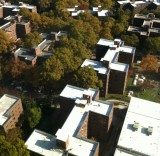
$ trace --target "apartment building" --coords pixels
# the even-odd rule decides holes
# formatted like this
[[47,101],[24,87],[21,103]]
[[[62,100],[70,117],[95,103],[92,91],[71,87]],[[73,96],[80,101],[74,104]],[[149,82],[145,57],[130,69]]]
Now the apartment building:
[[89,9],[84,9],[80,6],[76,5],[75,6],[71,8],[67,8],[67,10],[71,15],[72,17],[76,17],[80,14],[86,12],[93,14],[95,16],[99,17],[100,18],[104,18],[109,16],[108,12],[109,13],[110,12],[106,9],[102,9],[102,6],[100,5],[96,7],[93,7]]
[[150,13],[146,15],[140,14],[135,14],[133,22],[133,25],[128,27],[128,32],[135,33],[141,36],[148,36],[146,37],[150,36],[155,37],[160,36],[160,19],[156,18],[154,14],[152,13]]
[[160,132],[160,104],[146,100],[141,99],[134,97],[132,97],[130,102],[126,116],[123,125],[114,156],[156,156],[160,155],[160,140],[159,136]]
[[150,10],[155,10],[160,8],[160,4],[159,0],[150,0],[152,1],[148,0],[119,0],[121,1],[117,1],[121,8],[125,10],[128,10],[133,11],[137,13],[145,9]]
[[136,48],[128,46],[125,46],[123,41],[120,39],[115,39],[113,42],[112,40],[100,39],[97,44],[96,49],[96,61],[94,60],[90,60],[86,59],[81,66],[82,67],[88,66],[93,68],[97,73],[99,77],[102,81],[103,82],[103,86],[101,90],[101,95],[105,97],[108,93],[115,94],[123,94],[125,91],[129,67],[130,67],[134,60],[135,52]]
[[27,21],[23,20],[22,16],[16,15],[14,16],[8,16],[2,19],[0,19],[0,29],[1,29],[6,32],[6,33],[11,40],[15,41],[19,38],[21,38],[25,35],[29,33],[30,33],[31,29],[31,26],[29,21]]
[[14,128],[16,124],[17,123],[20,116],[23,112],[23,109],[21,99],[14,96],[9,95],[5,94],[0,98],[0,129],[5,131],[6,132],[10,129]]
[[47,59],[51,56],[53,55],[53,53],[50,48],[51,44],[53,45],[53,44],[57,47],[60,43],[59,44],[60,40],[59,37],[67,34],[65,33],[67,32],[60,31],[58,32],[51,32],[50,34],[42,33],[40,35],[41,39],[42,37],[42,42],[40,43],[36,46],[32,48],[21,48],[17,49],[14,53],[14,57],[16,61],[18,59],[25,62],[33,66],[37,63],[37,61],[38,59],[38,62],[42,62]]
[[17,15],[21,8],[25,8],[32,12],[37,12],[37,10],[36,6],[31,5],[23,3],[24,2],[19,2],[19,4],[17,5],[13,4],[3,1],[4,2],[0,2],[0,18],[6,17],[11,15],[12,16]]
[[68,117],[62,127],[56,132],[55,136],[42,132],[38,130],[34,130],[30,137],[28,139],[25,144],[29,150],[40,155],[47,155],[45,156],[54,155],[61,156],[66,154],[72,156],[99,156],[99,142],[97,141],[102,141],[106,140],[109,129],[112,121],[113,111],[113,105],[108,102],[98,100],[99,98],[99,90],[90,88],[86,89],[77,87],[69,85],[66,85],[60,95],[62,101],[61,106],[73,104],[74,103],[73,107]]

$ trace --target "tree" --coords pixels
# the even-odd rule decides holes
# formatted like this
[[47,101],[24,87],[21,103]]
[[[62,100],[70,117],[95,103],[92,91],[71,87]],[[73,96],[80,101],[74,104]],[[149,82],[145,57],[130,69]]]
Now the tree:
[[77,86],[85,88],[101,88],[102,86],[102,81],[98,79],[98,77],[96,71],[95,72],[93,68],[85,67],[84,67],[79,69],[78,69],[74,75],[72,83]]
[[11,42],[10,41],[7,35],[4,31],[0,29],[0,54],[6,52],[7,52],[7,51],[9,48]]
[[74,21],[69,24],[69,28],[70,36],[68,37],[71,37],[82,42],[83,43],[88,47],[90,48],[94,47],[94,46],[97,41],[98,36],[97,35],[93,29],[93,28],[88,22],[84,22],[80,20],[76,21]]
[[64,69],[63,65],[59,59],[58,59],[54,56],[50,57],[44,64],[42,69],[41,76],[43,81],[49,83],[49,84],[53,84],[54,82],[58,82],[58,80],[60,80],[62,76],[63,78],[64,73]]
[[126,45],[128,45],[136,47],[139,45],[139,38],[134,34],[132,35],[122,35],[121,37],[123,41],[124,41]]
[[39,122],[41,118],[41,108],[37,106],[37,105],[33,100],[33,104],[32,102],[27,110],[27,117],[30,128],[34,128]]
[[24,156],[29,156],[29,152],[28,152],[26,147],[25,147],[24,143],[21,139],[17,138],[16,140],[17,141],[13,143],[8,141],[5,136],[1,135],[0,136],[0,150],[1,156],[19,156],[23,155]]
[[146,57],[142,58],[141,64],[141,68],[145,71],[153,72],[157,72],[158,68],[158,60],[156,56],[148,54]]
[[23,43],[24,47],[28,48],[32,48],[38,45],[42,40],[42,39],[38,32],[35,32],[27,34],[23,40]]
[[19,60],[15,61],[13,58],[10,62],[9,60],[8,66],[8,70],[10,74],[13,78],[19,78],[23,75],[26,70],[32,68],[29,66],[24,62]]
[[160,53],[160,37],[151,37],[147,38],[144,44],[144,46],[147,52],[150,52],[154,54],[159,55]]

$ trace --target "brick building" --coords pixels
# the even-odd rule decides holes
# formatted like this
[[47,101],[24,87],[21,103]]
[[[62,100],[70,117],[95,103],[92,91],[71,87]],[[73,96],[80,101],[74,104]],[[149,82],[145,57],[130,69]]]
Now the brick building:
[[16,22],[8,22],[4,24],[5,25],[0,26],[0,30],[1,28],[4,32],[5,31],[9,38],[10,39],[14,41],[18,40],[17,39],[16,28]]
[[[107,102],[98,100],[99,96],[99,91],[95,89],[89,88],[90,89],[85,89],[68,85],[63,89],[60,95],[61,103],[60,102],[61,107],[72,104],[74,103],[73,107],[70,113],[62,127],[56,132],[55,136],[36,130],[33,131],[33,132],[25,144],[29,150],[35,153],[48,156],[51,155],[57,155],[61,156],[65,154],[72,156],[99,156],[99,141],[105,141],[112,121],[113,111],[113,105]],[[98,141],[93,141],[93,139],[96,140]],[[43,142],[43,147],[42,145]]]
[[135,14],[132,26],[129,26],[128,31],[128,32],[135,33],[141,36],[148,36],[146,37],[150,36],[155,37],[160,36],[160,19],[154,17],[156,16],[152,13],[147,14],[149,15]]
[[133,11],[137,13],[145,9],[149,10],[153,10],[160,9],[160,2],[157,0],[150,1],[144,0],[119,0],[121,1],[117,1],[120,6],[123,10],[128,10]]
[[0,129],[5,131],[6,132],[10,129],[14,128],[16,124],[17,123],[20,116],[23,112],[23,108],[22,106],[21,99],[18,98],[10,95],[4,94],[6,95],[3,95],[0,99]]
[[29,33],[30,33],[31,29],[30,22],[28,21],[23,20],[22,16],[17,15],[15,16],[8,16],[0,20],[0,29],[4,30],[11,40],[12,39],[14,41],[15,41],[19,38],[21,38],[25,35]]
[[66,10],[70,13],[72,17],[76,17],[80,14],[86,12],[90,13],[95,16],[96,16],[101,19],[102,19],[109,16],[109,13],[108,15],[109,11],[107,9],[103,9],[101,5],[100,5],[96,7],[92,7],[91,9],[87,8],[83,8],[83,5],[82,7],[77,5],[76,5],[72,8],[67,8]]
[[19,5],[15,5],[10,3],[4,2],[2,3],[1,1],[0,6],[0,18],[6,17],[11,15],[12,16],[17,15],[21,8],[25,8],[32,12],[37,12],[37,10],[36,6],[31,5],[23,3],[24,2],[19,2]]
[[81,67],[90,66],[96,71],[99,77],[102,81],[103,82],[103,86],[100,93],[103,96],[107,95],[108,93],[115,94],[123,94],[125,91],[127,79],[128,72],[129,68],[133,62],[134,60],[135,50],[137,50],[133,47],[127,46],[125,46],[123,41],[119,39],[115,39],[114,41],[104,39],[100,39],[98,43],[97,42],[96,53],[96,61],[94,60],[90,60],[86,59],[81,66]]
[[17,49],[14,53],[14,56],[15,60],[20,59],[22,61],[26,62],[26,63],[31,65],[34,66],[38,60],[39,63],[42,62],[47,59],[51,56],[53,55],[53,53],[50,49],[51,44],[56,46],[57,47],[60,43],[59,37],[63,35],[66,35],[66,32],[63,32],[59,31],[58,33],[56,32],[48,34],[44,33],[41,33],[40,36],[42,38],[42,42],[40,43],[36,46],[32,48],[21,48]]

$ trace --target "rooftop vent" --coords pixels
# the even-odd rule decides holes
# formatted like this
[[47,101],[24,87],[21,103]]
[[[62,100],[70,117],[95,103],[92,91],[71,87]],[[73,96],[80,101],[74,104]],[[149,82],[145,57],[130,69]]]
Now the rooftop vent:
[[84,91],[83,95],[83,99],[88,101],[86,102],[89,103],[92,101],[92,96],[90,92],[91,91]]
[[110,48],[110,50],[116,50],[117,46],[118,45],[111,45]]
[[121,40],[119,39],[115,39],[114,41],[114,45],[118,45],[116,46],[119,47],[121,42]]
[[150,135],[152,135],[153,129],[153,127],[149,126],[148,126],[147,130],[147,134]]
[[139,123],[135,121],[134,122],[133,127],[133,131],[137,131],[139,127]]
[[155,18],[155,15],[153,13],[149,13],[148,16],[148,18],[153,19]]

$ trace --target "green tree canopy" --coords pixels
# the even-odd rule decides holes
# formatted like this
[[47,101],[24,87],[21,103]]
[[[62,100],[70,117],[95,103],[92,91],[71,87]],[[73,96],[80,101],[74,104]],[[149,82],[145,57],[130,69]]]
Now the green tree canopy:
[[93,70],[95,69],[88,67],[85,67],[78,69],[74,75],[73,80],[73,84],[80,87],[87,88],[91,87],[92,88],[101,88],[102,86],[102,81],[98,79],[98,77],[96,71]]
[[24,47],[28,48],[32,48],[38,45],[42,40],[42,39],[38,32],[32,32],[34,33],[30,33],[25,36],[23,40],[23,43]]
[[121,36],[122,40],[126,43],[124,44],[127,45],[137,47],[139,44],[139,39],[137,35],[133,34],[134,35],[123,35]]
[[29,105],[31,106],[28,106],[27,111],[27,115],[28,123],[30,127],[30,128],[34,128],[39,122],[41,118],[41,108],[38,106],[37,105],[34,101],[30,101],[33,102]]
[[24,143],[21,139],[17,138],[16,140],[17,141],[13,143],[8,141],[5,136],[1,135],[0,136],[0,153],[1,153],[0,155],[3,156],[23,156],[21,155],[25,156],[29,156],[29,153],[27,149],[24,144]]
[[6,50],[8,50],[10,45],[10,41],[7,35],[4,31],[0,29],[0,54],[6,52],[8,51]]
[[148,39],[147,37],[145,44],[144,42],[144,46],[147,52],[148,52],[159,55],[160,53],[160,37],[149,37]]

